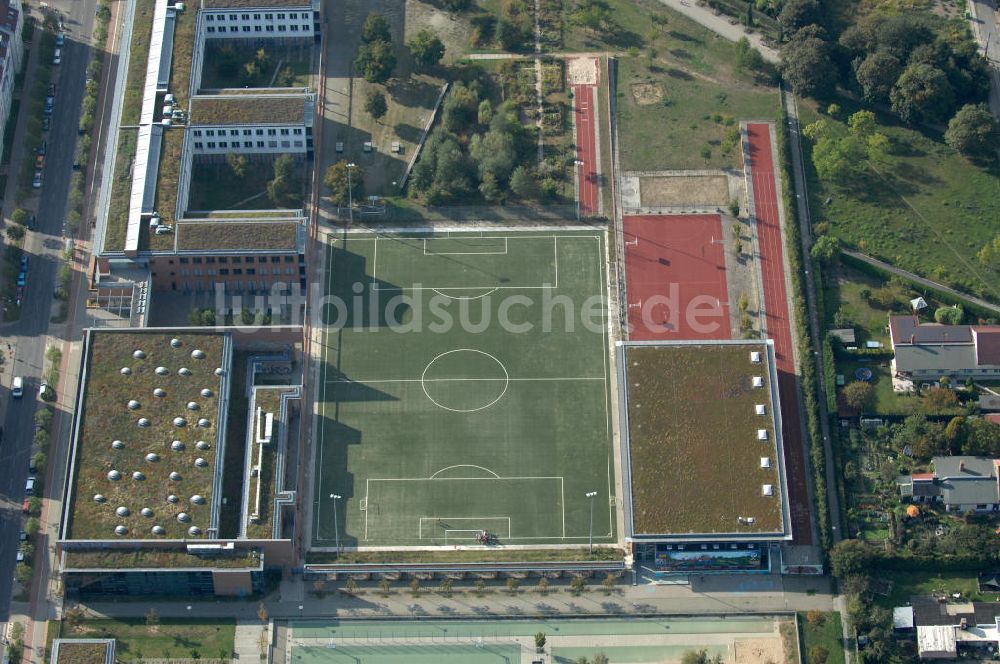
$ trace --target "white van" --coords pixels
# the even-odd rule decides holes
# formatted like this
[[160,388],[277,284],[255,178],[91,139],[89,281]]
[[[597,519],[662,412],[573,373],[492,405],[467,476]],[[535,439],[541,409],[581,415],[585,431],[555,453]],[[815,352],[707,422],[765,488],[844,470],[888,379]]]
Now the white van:
[[11,394],[13,398],[20,398],[23,396],[24,388],[24,380],[22,376],[16,376],[12,382]]
[[25,490],[25,494],[28,496],[33,496],[35,491],[36,477],[29,477],[26,481]]

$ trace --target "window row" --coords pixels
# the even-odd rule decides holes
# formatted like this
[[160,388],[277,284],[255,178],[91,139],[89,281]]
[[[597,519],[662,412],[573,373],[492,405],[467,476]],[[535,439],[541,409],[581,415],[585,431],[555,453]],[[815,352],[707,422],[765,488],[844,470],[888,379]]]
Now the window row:
[[[288,31],[297,32],[301,29],[298,24],[293,24],[289,26],[279,23],[276,27],[278,32],[284,32]],[[253,26],[253,32],[275,32],[275,26],[271,24],[264,25],[266,26],[256,25]],[[244,25],[242,26],[229,26],[228,32],[232,33],[243,32],[251,32],[251,25]],[[217,30],[215,26],[207,26],[207,33],[226,32],[226,26],[219,26]],[[312,30],[312,26],[302,24],[301,31],[308,32]]]
[[[290,134],[298,136],[303,134],[302,128],[294,128],[292,129],[284,128],[279,129],[267,129],[267,135],[272,136],[279,135],[286,136]],[[228,136],[250,136],[252,135],[263,136],[265,129],[258,129],[254,130],[248,129],[229,129]],[[194,137],[201,137],[203,134],[208,137],[213,137],[217,135],[221,137],[227,136],[227,130],[221,129],[217,130],[213,129],[200,130],[196,128],[193,132]]]
[[[216,149],[254,149],[254,141],[235,141],[230,142],[226,141],[221,141],[217,142],[213,141],[203,142],[196,141],[193,147],[197,150],[207,149],[211,150]],[[274,140],[268,140],[265,146],[265,141],[256,141],[256,148],[263,149],[278,149],[280,144],[280,148],[285,149],[290,149],[293,147],[301,149],[305,146],[302,140],[289,141],[287,140],[278,141]]]
[[[290,19],[294,20],[299,18],[308,20],[310,17],[308,12],[262,13],[252,13],[253,20],[258,21],[262,19],[267,20],[281,20]],[[240,20],[245,21],[251,20],[251,14],[247,13],[237,14],[233,13],[229,14],[214,14],[210,13],[206,15],[206,21],[210,22],[214,21],[223,22],[227,20],[234,21]]]

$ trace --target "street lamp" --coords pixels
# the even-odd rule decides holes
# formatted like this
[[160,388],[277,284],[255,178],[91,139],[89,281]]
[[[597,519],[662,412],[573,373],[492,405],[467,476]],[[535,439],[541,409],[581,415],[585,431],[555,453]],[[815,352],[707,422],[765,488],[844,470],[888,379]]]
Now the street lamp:
[[597,493],[596,491],[586,492],[585,496],[590,500],[590,517],[589,540],[589,548],[591,554],[593,550],[593,511],[594,503],[593,499],[596,497]]
[[351,171],[356,167],[356,163],[351,162],[346,165],[348,172],[349,196],[349,224],[353,225],[353,206],[352,183]]
[[335,543],[337,552],[339,555],[339,526],[337,516],[337,501],[343,497],[337,494],[332,493],[328,496],[333,502],[334,514],[335,536]]

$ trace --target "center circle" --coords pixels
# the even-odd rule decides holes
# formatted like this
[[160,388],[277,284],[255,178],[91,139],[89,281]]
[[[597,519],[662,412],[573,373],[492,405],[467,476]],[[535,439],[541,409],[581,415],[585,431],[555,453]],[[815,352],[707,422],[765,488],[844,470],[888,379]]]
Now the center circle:
[[456,349],[442,353],[431,360],[425,368],[421,376],[421,386],[428,399],[438,407],[453,412],[468,413],[483,410],[495,404],[504,396],[509,384],[509,374],[501,361],[489,353],[474,349]]

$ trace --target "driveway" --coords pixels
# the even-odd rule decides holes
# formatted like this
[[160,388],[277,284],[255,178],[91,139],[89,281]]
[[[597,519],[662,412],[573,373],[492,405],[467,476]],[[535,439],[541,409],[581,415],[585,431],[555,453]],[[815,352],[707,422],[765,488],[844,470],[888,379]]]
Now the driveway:
[[710,8],[698,6],[694,2],[687,0],[658,0],[664,5],[682,14],[728,40],[735,42],[743,37],[747,37],[753,47],[760,51],[766,61],[776,64],[780,62],[779,51],[764,44],[759,33],[747,34],[742,25],[730,23],[730,17],[723,14],[716,15]]

